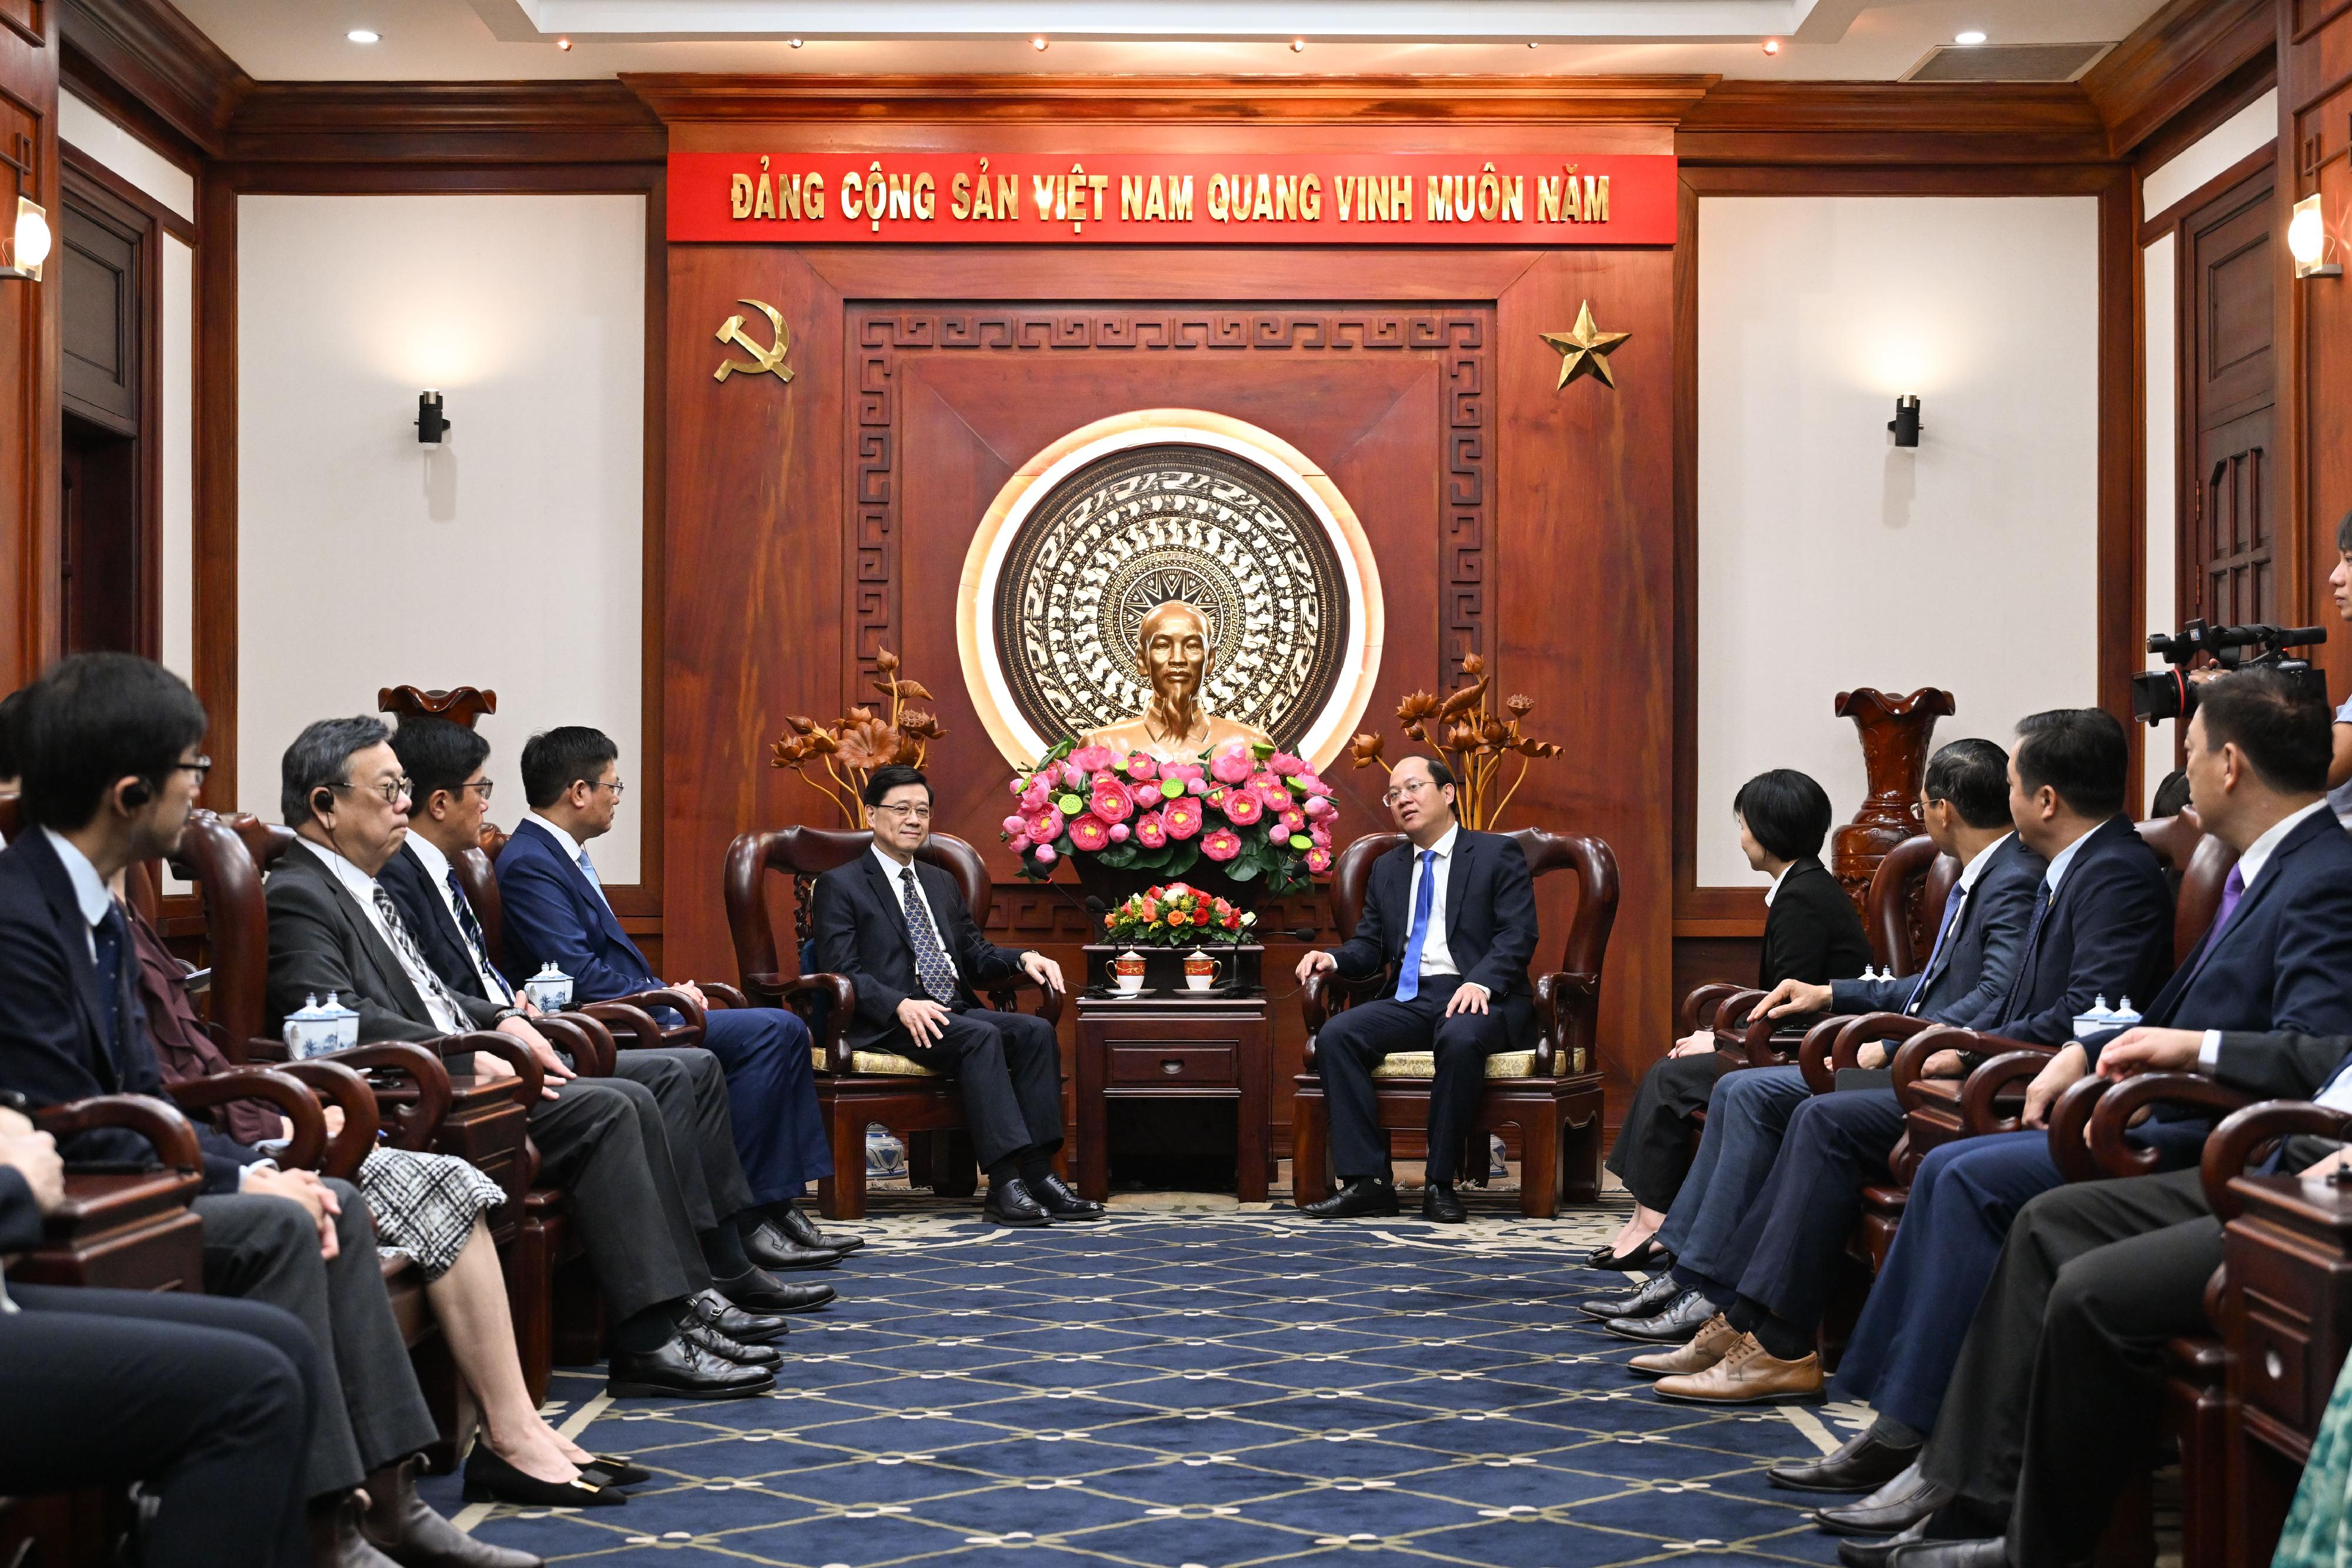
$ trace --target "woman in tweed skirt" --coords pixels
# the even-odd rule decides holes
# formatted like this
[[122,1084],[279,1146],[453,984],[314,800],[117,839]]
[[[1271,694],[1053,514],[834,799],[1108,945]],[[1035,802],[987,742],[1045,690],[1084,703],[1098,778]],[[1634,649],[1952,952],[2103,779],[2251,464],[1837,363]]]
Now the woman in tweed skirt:
[[[468,1163],[448,1156],[380,1146],[363,1162],[356,1179],[373,1217],[380,1251],[408,1257],[425,1279],[426,1294],[458,1371],[481,1413],[484,1443],[493,1455],[536,1480],[566,1488],[572,1506],[625,1502],[604,1469],[583,1479],[583,1469],[599,1461],[541,1419],[522,1376],[500,1265],[482,1216],[506,1199],[505,1190]],[[139,962],[139,991],[166,1082],[184,1082],[227,1071],[230,1065],[197,1020],[187,995],[184,971],[152,925],[123,900]],[[242,1144],[261,1145],[290,1136],[290,1126],[262,1101],[241,1101],[222,1109],[227,1133]],[[325,1110],[331,1137],[342,1130],[342,1112],[332,1105]]]

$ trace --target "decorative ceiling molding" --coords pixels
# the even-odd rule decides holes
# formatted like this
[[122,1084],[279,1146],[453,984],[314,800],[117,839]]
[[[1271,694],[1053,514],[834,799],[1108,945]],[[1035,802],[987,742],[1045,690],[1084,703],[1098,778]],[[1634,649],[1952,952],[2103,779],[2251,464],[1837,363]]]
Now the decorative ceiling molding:
[[2071,163],[2111,162],[2105,128],[2079,84],[1771,83],[1742,80],[1717,83],[1680,121],[1675,136],[1675,154],[1687,163]]
[[166,0],[60,0],[61,74],[68,86],[152,129],[159,125],[177,139],[208,153],[219,152],[222,134],[236,107],[256,84],[236,62]]
[[637,97],[616,81],[558,82],[261,83],[247,94],[226,131],[225,155],[244,162],[500,163],[610,163],[659,161],[667,155],[667,131]]
[[1281,125],[1335,122],[1389,124],[1474,120],[1522,123],[1622,122],[1674,123],[1703,98],[1719,78],[1699,76],[1603,76],[1538,78],[1489,77],[1020,76],[740,76],[626,73],[619,79],[666,122],[920,121],[1068,122],[1152,120]]
[[2128,153],[2237,72],[2276,49],[2279,22],[2275,0],[2171,0],[2120,43],[2081,79],[2106,130],[2109,152],[2116,156]]

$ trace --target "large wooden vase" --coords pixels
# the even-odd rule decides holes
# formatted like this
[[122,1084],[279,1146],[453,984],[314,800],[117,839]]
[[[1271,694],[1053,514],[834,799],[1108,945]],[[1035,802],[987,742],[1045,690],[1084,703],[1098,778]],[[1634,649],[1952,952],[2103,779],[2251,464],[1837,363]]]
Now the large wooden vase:
[[1926,687],[1897,698],[1871,687],[1839,693],[1833,712],[1854,721],[1864,755],[1867,793],[1853,821],[1832,831],[1830,867],[1866,920],[1868,889],[1876,867],[1892,848],[1922,831],[1917,800],[1937,718],[1955,713],[1955,700],[1948,691]]

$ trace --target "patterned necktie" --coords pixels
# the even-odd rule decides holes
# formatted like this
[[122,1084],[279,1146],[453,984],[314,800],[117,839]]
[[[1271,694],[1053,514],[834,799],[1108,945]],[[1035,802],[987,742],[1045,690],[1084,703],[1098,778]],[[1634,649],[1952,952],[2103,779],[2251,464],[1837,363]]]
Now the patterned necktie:
[[2005,1021],[2015,1017],[2017,1008],[2022,997],[2029,994],[2029,984],[2038,959],[2037,943],[2046,917],[2053,905],[2056,890],[2045,883],[2043,897],[2036,903],[2025,938],[2023,956],[2018,966],[2000,1011],[2000,1017]]
[[1408,940],[1402,959],[1397,990],[1397,999],[1409,1001],[1418,997],[1422,957],[1433,911],[1436,851],[1425,850],[1420,852],[1421,867]]
[[435,1025],[455,1033],[469,1027],[465,1011],[453,994],[425,960],[387,891],[378,883],[373,889],[373,902],[404,969],[435,1014]]
[[1920,1005],[1956,926],[1958,915],[1966,894],[1966,889],[1957,882],[1948,898],[1936,943],[1903,1009],[1907,1016]]
[[467,896],[457,873],[453,865],[446,874],[458,925],[479,971],[496,993],[493,998],[502,1003],[512,1003],[512,993],[489,962],[483,931]]
[[94,958],[100,994],[102,999],[106,1043],[110,1056],[120,1053],[121,1000],[121,983],[125,929],[120,908],[110,903],[106,913],[93,927]]
[[928,918],[912,867],[901,868],[903,913],[920,981],[932,1000],[950,1007],[957,1000],[958,991],[955,971]]

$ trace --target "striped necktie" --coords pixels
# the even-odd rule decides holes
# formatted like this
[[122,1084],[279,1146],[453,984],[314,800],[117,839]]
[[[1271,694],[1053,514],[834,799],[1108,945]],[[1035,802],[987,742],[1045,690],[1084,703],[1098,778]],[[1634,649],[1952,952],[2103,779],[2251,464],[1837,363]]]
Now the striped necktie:
[[483,931],[467,896],[456,868],[452,866],[447,872],[446,879],[458,925],[478,970],[495,993],[492,999],[507,1004],[512,1003],[512,993],[489,960]]

